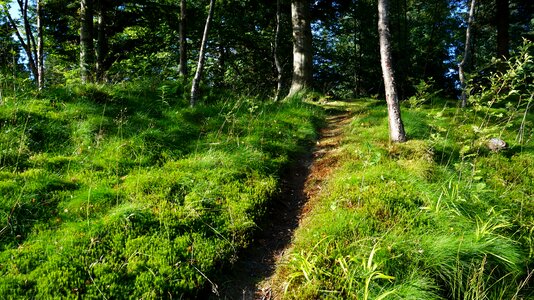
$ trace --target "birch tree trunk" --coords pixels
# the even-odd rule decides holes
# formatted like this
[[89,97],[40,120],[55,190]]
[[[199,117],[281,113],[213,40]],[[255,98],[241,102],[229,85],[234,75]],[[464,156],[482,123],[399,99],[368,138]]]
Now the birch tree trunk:
[[38,74],[37,78],[38,90],[42,90],[44,86],[44,69],[43,36],[42,11],[42,0],[37,0],[37,12],[36,16],[37,20],[37,62],[38,68],[37,72]]
[[292,81],[289,96],[293,95],[298,92],[310,86],[312,78],[312,41],[309,6],[309,0],[293,0],[291,4],[293,33],[293,70]]
[[469,12],[467,28],[466,33],[466,39],[463,60],[458,64],[459,72],[459,79],[460,81],[462,94],[461,95],[461,106],[466,108],[467,104],[466,83],[465,75],[465,71],[470,61],[471,53],[472,33],[471,33],[474,22],[474,13],[476,2],[476,0],[471,0]]
[[214,4],[214,0],[210,0],[209,13],[205,25],[198,61],[197,68],[192,84],[190,102],[191,107],[195,106],[198,99],[200,81],[202,77],[202,75],[205,59],[205,49],[206,49],[208,33],[211,21],[213,17]]
[[179,70],[179,74],[185,78],[188,76],[187,61],[187,52],[186,29],[187,12],[186,7],[186,0],[181,0],[180,12],[179,35],[180,43],[179,47],[180,47],[179,51],[180,55]]
[[379,18],[378,22],[378,26],[380,45],[381,64],[383,75],[388,113],[388,118],[390,138],[392,142],[406,142],[406,136],[401,116],[392,62],[391,51],[391,37],[389,25],[389,0],[379,0],[378,5],[378,14]]
[[281,7],[280,0],[277,0],[276,20],[275,37],[273,53],[275,66],[277,71],[277,87],[274,101],[278,101],[280,99],[282,90],[282,84],[283,68],[278,54],[280,41],[280,37],[281,15]]
[[92,82],[92,67],[94,62],[93,53],[94,49],[93,40],[93,5],[92,0],[80,0],[80,17],[81,21],[80,26],[80,65],[81,79],[82,83]]

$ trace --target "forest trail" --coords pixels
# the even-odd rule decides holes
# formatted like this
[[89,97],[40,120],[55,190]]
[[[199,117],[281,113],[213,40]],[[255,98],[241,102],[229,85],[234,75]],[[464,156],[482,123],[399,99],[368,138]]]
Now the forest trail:
[[278,299],[271,288],[273,276],[277,265],[292,242],[294,232],[313,205],[314,196],[322,189],[322,183],[336,165],[337,160],[335,153],[339,148],[344,125],[350,122],[350,113],[345,111],[331,111],[326,119],[326,126],[320,130],[320,137],[312,152],[305,154],[292,166],[288,169],[282,179],[280,196],[274,202],[265,219],[265,223],[260,225],[262,230],[257,234],[254,241],[247,250],[240,254],[237,263],[217,283],[218,296],[212,295],[211,299],[236,299],[253,300],[260,299],[265,300]]

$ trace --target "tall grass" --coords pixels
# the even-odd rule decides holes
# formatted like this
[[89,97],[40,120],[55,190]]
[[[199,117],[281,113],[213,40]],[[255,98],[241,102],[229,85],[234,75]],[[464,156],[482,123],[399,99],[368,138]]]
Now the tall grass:
[[[533,139],[514,142],[519,124],[514,121],[500,130],[500,136],[511,144],[508,150],[496,153],[487,150],[484,138],[479,132],[502,121],[497,117],[487,118],[469,110],[459,111],[453,103],[445,103],[439,108],[432,108],[422,105],[402,111],[410,140],[402,145],[388,143],[385,106],[361,100],[346,104],[346,109],[354,112],[352,122],[344,130],[341,151],[337,153],[338,165],[315,200],[316,205],[296,234],[295,244],[277,271],[276,281],[282,297],[292,299],[315,298],[361,299],[525,299],[533,296],[528,283],[532,261],[532,217],[533,182]],[[525,124],[532,124],[532,114],[527,114]],[[486,120],[483,128],[477,127],[482,119]],[[526,132],[532,137],[531,127]]]

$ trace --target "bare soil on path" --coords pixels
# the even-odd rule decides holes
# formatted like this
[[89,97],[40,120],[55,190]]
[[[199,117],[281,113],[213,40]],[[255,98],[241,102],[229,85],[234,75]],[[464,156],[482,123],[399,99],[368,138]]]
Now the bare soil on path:
[[225,274],[218,278],[213,290],[217,292],[211,294],[210,299],[225,299],[264,300],[279,299],[271,287],[272,283],[272,277],[281,258],[291,244],[294,232],[305,215],[310,211],[314,197],[322,188],[322,183],[335,166],[337,161],[335,153],[339,147],[343,128],[350,120],[350,113],[337,111],[331,113],[327,118],[326,126],[320,131],[320,137],[313,151],[304,155],[286,171],[281,180],[281,192],[270,208],[264,221],[252,244],[239,255],[238,261],[224,272]]

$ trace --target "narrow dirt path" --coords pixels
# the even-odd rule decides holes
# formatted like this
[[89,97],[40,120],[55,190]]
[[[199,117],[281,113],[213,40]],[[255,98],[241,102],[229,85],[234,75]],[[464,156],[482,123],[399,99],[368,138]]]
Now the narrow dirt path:
[[256,235],[254,243],[245,251],[239,255],[239,260],[218,283],[218,296],[213,295],[211,299],[236,299],[253,300],[260,299],[264,300],[277,299],[271,289],[271,280],[278,262],[290,245],[292,241],[294,231],[298,226],[300,221],[310,209],[312,205],[309,200],[321,190],[321,183],[336,165],[335,152],[338,148],[343,125],[350,121],[348,112],[336,112],[327,117],[327,124],[321,131],[320,137],[313,152],[302,157],[290,168],[286,172],[282,179],[280,196],[275,202],[268,214],[260,232]]

